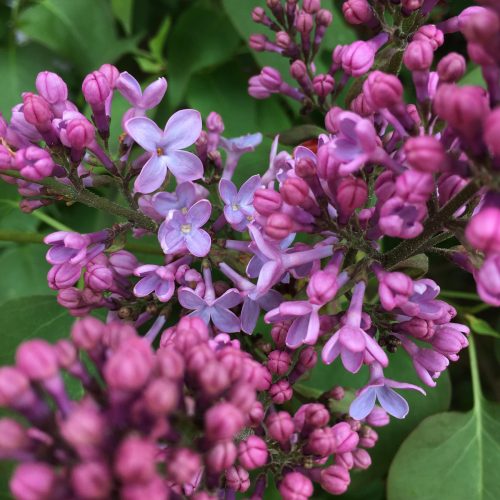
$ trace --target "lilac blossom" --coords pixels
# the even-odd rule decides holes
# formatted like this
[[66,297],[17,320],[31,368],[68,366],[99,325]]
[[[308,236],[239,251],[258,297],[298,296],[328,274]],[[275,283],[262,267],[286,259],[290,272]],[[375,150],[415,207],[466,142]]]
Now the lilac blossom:
[[208,191],[200,185],[190,182],[182,182],[176,186],[174,193],[164,192],[155,193],[152,198],[152,205],[157,212],[164,218],[167,217],[171,210],[179,210],[185,212],[196,202],[208,196]]
[[435,300],[441,288],[431,279],[421,279],[414,282],[413,289],[414,293],[409,297],[407,301],[400,305],[401,310],[406,314],[410,316],[416,316],[423,319],[430,320],[435,320],[441,318],[445,313],[448,306],[443,301]]
[[158,238],[163,250],[165,254],[172,254],[184,252],[186,249],[195,256],[200,257],[207,255],[210,250],[211,242],[211,238],[209,234],[201,228],[210,218],[211,210],[211,204],[206,200],[200,200],[193,205],[186,211],[175,210],[171,212],[165,221],[161,225],[158,232]]
[[375,406],[377,400],[382,408],[388,413],[393,416],[400,419],[405,418],[409,410],[409,406],[406,400],[392,389],[409,389],[416,390],[425,395],[425,391],[419,387],[413,384],[398,382],[384,377],[382,366],[377,362],[370,364],[370,380],[368,384],[358,392],[357,396],[350,405],[349,411],[350,417],[361,420],[368,416]]
[[193,144],[200,135],[202,127],[202,120],[198,111],[188,109],[175,112],[167,122],[163,131],[151,120],[146,117],[140,117],[132,118],[125,123],[125,129],[131,138],[152,155],[145,164],[135,182],[135,190],[142,193],[150,193],[158,189],[165,180],[168,170],[180,181],[196,180],[203,176],[203,166],[199,158],[191,152],[182,151]]
[[225,179],[231,180],[240,158],[245,153],[253,151],[262,141],[262,133],[255,133],[235,138],[227,139],[223,137],[220,138],[221,147],[226,151],[227,155],[222,178]]

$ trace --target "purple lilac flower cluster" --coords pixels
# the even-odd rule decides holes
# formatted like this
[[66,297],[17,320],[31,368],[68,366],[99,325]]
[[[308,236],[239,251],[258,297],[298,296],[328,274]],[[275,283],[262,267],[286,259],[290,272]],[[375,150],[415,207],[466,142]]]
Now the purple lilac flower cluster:
[[[204,121],[196,110],[177,110],[162,129],[146,114],[160,104],[168,87],[163,77],[143,89],[132,75],[107,64],[85,77],[81,89],[92,114],[89,120],[69,99],[66,83],[56,74],[42,71],[36,79],[36,93],[25,92],[8,121],[0,120],[0,178],[17,185],[26,213],[59,201],[80,203],[116,216],[123,221],[89,234],[63,230],[46,236],[49,286],[58,292],[57,301],[79,319],[69,340],[52,346],[41,340],[26,341],[18,350],[15,367],[0,370],[0,403],[22,414],[33,426],[28,430],[10,419],[1,421],[0,457],[22,461],[10,484],[16,498],[142,498],[145,493],[156,498],[210,498],[222,488],[227,499],[250,488],[249,470],[262,469],[254,481],[253,498],[263,498],[267,471],[274,473],[285,500],[301,500],[313,496],[313,480],[334,495],[347,490],[350,469],[370,466],[367,450],[378,439],[371,426],[388,424],[388,414],[403,419],[409,411],[408,402],[394,389],[423,389],[383,375],[395,350],[405,351],[422,383],[430,387],[467,344],[468,328],[454,320],[458,311],[439,298],[440,287],[431,279],[410,273],[429,251],[443,255],[474,276],[482,300],[500,306],[500,197],[497,171],[500,167],[500,10],[491,0],[438,24],[428,24],[436,0],[390,2],[347,0],[342,5],[346,22],[364,27],[370,38],[334,48],[328,71],[317,74],[315,60],[333,15],[316,0],[267,0],[268,11],[256,6],[251,17],[271,30],[275,38],[254,34],[249,43],[254,50],[273,52],[288,58],[293,86],[274,68],[266,67],[248,83],[251,96],[262,99],[278,93],[300,102],[303,112],[323,113],[324,132],[279,153],[279,136],[274,140],[268,165],[239,185],[233,181],[242,156],[251,153],[262,141],[261,133],[225,138],[223,118],[213,111]],[[320,362],[341,364],[351,374],[367,365],[370,379],[354,396],[337,387],[291,411],[297,382]],[[470,59],[481,68],[487,88],[459,85],[467,67],[464,56],[451,52],[434,65],[435,53],[448,34],[459,31],[466,37]],[[121,118],[122,130],[116,155],[109,148],[112,99],[118,91],[131,105]],[[156,235],[162,263],[140,262],[125,240]],[[62,382],[61,368],[80,381],[86,394],[79,402],[70,400]],[[407,104],[398,72],[402,64],[410,71],[417,100]],[[110,183],[122,192],[124,203],[111,202],[102,192]],[[106,325],[86,316],[98,307],[107,310]],[[438,246],[453,237],[459,244],[451,248]],[[335,412],[331,401],[342,401],[343,412]],[[339,102],[339,94],[349,88],[346,104]],[[93,370],[79,358],[92,360]],[[264,323],[272,325],[269,338]]]

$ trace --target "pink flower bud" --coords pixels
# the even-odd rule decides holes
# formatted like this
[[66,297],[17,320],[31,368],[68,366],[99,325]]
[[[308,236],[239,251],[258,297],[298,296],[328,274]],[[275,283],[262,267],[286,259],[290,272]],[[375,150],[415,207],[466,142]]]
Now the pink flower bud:
[[85,100],[92,106],[100,107],[103,106],[107,98],[111,92],[111,88],[105,75],[99,71],[94,71],[86,76],[82,84],[82,90]]
[[412,203],[426,203],[434,189],[434,180],[432,174],[422,172],[415,170],[408,170],[399,176],[396,182],[396,194],[403,200]]
[[201,460],[199,455],[193,451],[187,448],[176,448],[166,461],[166,471],[169,479],[178,484],[182,484],[187,483],[192,480],[195,475],[199,472],[201,465]]
[[206,454],[206,463],[209,470],[215,473],[220,473],[233,465],[236,460],[237,454],[237,449],[235,444],[231,441],[220,441],[211,448]]
[[136,257],[131,253],[125,250],[119,250],[109,255],[109,263],[113,268],[114,271],[121,276],[127,277],[133,275],[135,268],[138,267],[138,261]]
[[486,45],[487,46],[497,37],[500,29],[500,21],[496,13],[489,9],[482,9],[481,11],[471,14],[467,19],[461,29],[468,41]]
[[371,426],[378,427],[382,427],[389,424],[390,418],[386,411],[382,407],[375,406],[366,418],[366,422]]
[[112,477],[108,467],[104,463],[98,462],[84,462],[76,465],[71,472],[71,484],[75,492],[79,498],[91,500],[103,499],[108,498],[113,487]]
[[277,348],[281,349],[286,346],[286,338],[288,331],[290,325],[283,322],[278,323],[274,324],[271,330],[271,335],[275,344]]
[[417,10],[423,5],[424,1],[425,0],[402,0],[401,2],[404,9],[411,12]]
[[208,116],[206,120],[206,125],[209,132],[220,134],[224,131],[224,124],[222,118],[219,114],[215,112],[211,112]]
[[375,50],[369,43],[362,41],[356,41],[346,47],[342,54],[342,67],[347,74],[356,77],[360,76],[368,72],[373,65],[375,56]]
[[279,375],[283,375],[289,370],[291,363],[291,356],[285,351],[274,350],[268,355],[268,359],[267,366],[269,370],[272,374]]
[[421,71],[428,70],[432,64],[434,55],[432,46],[429,42],[423,41],[412,41],[407,47],[404,53],[403,61],[406,67],[411,71]]
[[205,432],[209,440],[214,441],[232,439],[237,433],[241,431],[244,425],[244,419],[240,410],[231,403],[222,402],[211,407],[205,414],[204,420]]
[[343,13],[344,17],[348,23],[353,25],[366,24],[370,22],[373,18],[373,12],[371,7],[367,0],[348,0],[343,3],[342,8]]
[[358,444],[359,440],[358,434],[352,430],[349,424],[345,422],[340,422],[331,428],[335,436],[335,440],[334,453],[342,453],[354,450]]
[[96,291],[104,291],[109,290],[113,287],[114,283],[114,279],[113,275],[112,270],[107,267],[103,265],[90,265],[84,275],[84,281],[86,286]]
[[125,482],[132,478],[136,481],[141,482],[146,482],[154,477],[156,470],[156,463],[157,449],[154,443],[144,438],[137,436],[129,436],[122,441],[115,455],[114,470],[118,477]]
[[59,369],[56,352],[52,345],[45,341],[40,339],[34,339],[22,343],[18,348],[16,352],[16,361],[17,367],[25,373],[30,379],[40,381],[46,380],[52,378],[57,374]]
[[410,138],[406,142],[404,148],[408,163],[414,168],[422,172],[432,173],[446,169],[448,159],[443,146],[439,140],[432,136],[419,136]]
[[345,393],[344,389],[340,386],[335,386],[328,392],[328,396],[333,399],[337,401],[341,401],[345,397]]
[[484,129],[484,140],[490,151],[494,156],[500,156],[500,108],[497,108],[490,113],[486,119]]
[[249,45],[251,49],[256,51],[259,52],[264,51],[266,47],[267,39],[264,35],[258,34],[252,34],[249,39]]
[[68,97],[68,89],[66,84],[60,76],[55,73],[47,71],[43,71],[37,74],[35,85],[38,93],[42,97],[50,104],[57,104],[66,101]]
[[359,442],[359,446],[363,447],[364,448],[370,448],[374,447],[378,440],[378,433],[371,429],[364,429],[366,430],[362,430],[361,436]]
[[356,209],[364,206],[368,198],[368,187],[365,181],[361,178],[347,177],[340,181],[337,187],[336,195],[336,199],[342,219],[346,220],[353,214]]
[[65,143],[70,147],[80,151],[91,145],[95,138],[95,129],[89,121],[83,118],[77,118],[69,121],[69,122],[66,128],[65,139]]
[[87,351],[94,349],[100,342],[104,334],[105,326],[101,321],[96,318],[89,316],[76,321],[74,324],[71,331],[71,337],[76,346]]
[[260,81],[263,86],[271,92],[278,92],[283,82],[279,71],[274,68],[266,66],[262,70],[260,74]]
[[162,416],[170,414],[177,408],[179,401],[179,394],[178,385],[170,379],[163,378],[161,379],[156,379],[148,385],[144,393],[144,401],[147,408],[154,416]]
[[327,457],[334,452],[336,444],[336,436],[331,427],[325,427],[323,428],[314,429],[309,436],[305,450],[306,452],[319,457]]
[[30,180],[38,181],[51,175],[55,167],[55,164],[51,156],[47,151],[36,146],[30,146],[26,148],[18,150],[15,155],[14,162],[15,166],[20,172],[22,176]]
[[283,49],[287,49],[291,46],[292,41],[289,34],[284,31],[280,31],[276,33],[275,40],[277,46]]
[[471,218],[465,232],[467,239],[473,247],[486,253],[500,253],[500,233],[499,229],[500,219],[500,207],[492,206],[487,206]]
[[313,484],[309,478],[298,472],[292,472],[285,475],[279,486],[279,491],[283,500],[307,500],[312,496],[314,491]]
[[486,258],[480,270],[475,275],[478,293],[482,300],[491,305],[498,307],[500,306],[500,254],[492,254]]
[[408,302],[409,298],[413,293],[414,288],[413,281],[406,274],[399,272],[383,272],[377,275],[379,282],[379,293],[381,304],[385,310],[390,311]]
[[396,76],[384,73],[380,71],[373,71],[368,77],[363,86],[363,91],[367,99],[370,106],[374,109],[381,109],[391,107],[402,102],[403,88],[401,82]]
[[314,23],[312,16],[306,12],[300,11],[296,17],[295,24],[296,29],[303,35],[308,35],[312,30]]
[[264,413],[265,413],[263,405],[260,401],[255,401],[248,413],[249,425],[252,427],[258,427],[264,419]]
[[455,52],[451,52],[442,58],[439,62],[437,66],[437,70],[439,77],[440,81],[448,83],[453,83],[459,80],[464,76],[466,69],[466,63],[465,58],[461,55]]
[[297,431],[305,431],[309,429],[320,428],[326,426],[330,419],[330,414],[324,405],[317,403],[312,403],[301,406],[294,416],[294,423]]
[[267,462],[268,455],[267,446],[263,439],[255,435],[251,435],[245,440],[240,442],[238,448],[238,459],[242,466],[249,470],[261,467]]
[[268,434],[271,438],[281,443],[286,443],[295,431],[295,426],[292,418],[290,414],[284,411],[280,411],[269,415],[266,420],[266,426]]
[[421,27],[415,34],[412,39],[412,41],[418,41],[430,43],[434,51],[444,44],[444,33],[434,25],[430,24]]
[[282,200],[281,195],[277,192],[271,189],[265,189],[259,188],[255,193],[253,203],[255,210],[260,214],[264,216],[269,216],[274,213],[279,211],[282,205]]
[[331,465],[321,470],[320,483],[324,490],[334,495],[340,495],[347,491],[347,489],[350,483],[350,476],[347,469],[339,465]]
[[307,76],[307,68],[304,62],[300,60],[296,60],[291,64],[290,69],[291,76],[296,80],[300,81],[302,79]]
[[327,74],[322,74],[315,76],[312,82],[313,88],[315,93],[321,98],[325,98],[333,91],[335,83],[334,79],[331,75]]
[[293,222],[292,218],[288,215],[283,213],[276,212],[271,214],[268,218],[265,225],[264,230],[267,235],[272,238],[279,240],[286,238],[293,230]]
[[222,393],[230,384],[230,379],[226,369],[215,360],[207,362],[205,366],[200,371],[198,374],[198,380],[203,391],[208,397],[214,397]]
[[156,355],[157,359],[158,369],[162,376],[175,381],[183,377],[184,373],[184,360],[181,354],[173,347],[167,347],[159,350]]
[[309,186],[303,179],[295,177],[290,178],[286,179],[280,188],[280,193],[284,201],[290,205],[295,206],[299,206],[303,204],[308,198],[309,194]]
[[321,6],[321,0],[303,0],[303,7],[304,11],[310,14],[315,14],[320,10]]
[[61,425],[61,433],[65,440],[71,445],[78,448],[82,447],[97,446],[101,443],[104,438],[106,430],[105,425],[105,421],[98,411],[90,407],[83,406],[74,409],[69,416]]
[[108,83],[110,89],[114,89],[117,81],[120,75],[119,71],[114,65],[107,63],[100,66],[98,71],[105,76]]
[[336,283],[337,279],[337,274],[327,270],[319,270],[314,273],[311,278],[307,287],[307,294],[312,304],[321,305],[325,304],[332,300],[336,294],[338,287]]
[[227,487],[239,492],[244,492],[248,490],[250,486],[250,482],[249,473],[243,467],[235,466],[231,467],[225,471],[225,475],[226,483]]
[[26,430],[20,423],[13,419],[9,418],[2,418],[0,421],[0,456],[5,457],[27,449],[30,443]]
[[332,12],[326,9],[321,9],[317,12],[315,20],[318,26],[329,27],[333,20],[333,17]]
[[269,394],[271,398],[275,404],[282,404],[291,399],[293,395],[293,390],[288,381],[286,380],[281,380],[273,384],[269,389]]
[[16,499],[21,500],[26,500],[47,499],[54,498],[57,480],[54,470],[47,464],[39,462],[32,462],[19,465],[15,470],[10,480],[9,484],[11,492]]
[[254,387],[252,384],[244,383],[239,383],[231,388],[227,397],[230,403],[232,404],[245,414],[247,414],[251,409],[256,401],[256,396]]
[[302,371],[311,370],[317,364],[318,356],[313,346],[309,346],[301,350],[298,358],[296,367]]
[[51,121],[53,117],[53,114],[47,101],[43,97],[30,93],[25,93],[23,96],[23,113],[26,121],[41,130],[49,130],[51,127]]
[[371,458],[369,454],[366,450],[358,448],[352,452],[354,461],[354,467],[358,469],[366,469],[370,467],[371,463]]

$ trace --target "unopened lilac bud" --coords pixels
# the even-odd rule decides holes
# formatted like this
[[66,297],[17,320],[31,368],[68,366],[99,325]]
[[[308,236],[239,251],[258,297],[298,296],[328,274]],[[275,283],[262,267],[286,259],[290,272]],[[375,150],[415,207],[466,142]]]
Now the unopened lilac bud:
[[292,41],[289,34],[284,31],[280,31],[276,33],[275,38],[276,45],[281,48],[285,50],[289,48],[292,42]]
[[442,31],[438,29],[435,25],[430,24],[422,26],[415,34],[412,39],[412,41],[418,41],[430,43],[434,52],[438,48],[443,45],[444,41],[444,35]]
[[500,108],[497,108],[490,113],[486,119],[484,127],[484,140],[490,151],[494,156],[500,157]]
[[331,465],[321,470],[320,481],[321,487],[326,491],[334,495],[341,495],[346,491],[350,483],[350,477],[349,472],[346,468],[339,465]]
[[416,136],[408,139],[405,144],[404,149],[408,163],[414,168],[422,172],[432,173],[444,170],[446,168],[448,159],[444,148],[441,142],[433,136]]
[[73,326],[71,332],[71,337],[76,346],[87,351],[94,349],[100,342],[104,334],[105,326],[99,319],[88,316],[77,321]]
[[0,456],[5,457],[12,453],[17,453],[28,448],[30,442],[25,428],[20,423],[13,419],[9,418],[2,418],[0,421]]
[[166,469],[168,478],[178,484],[183,484],[189,482],[198,473],[201,466],[201,460],[199,455],[193,451],[187,448],[176,448],[169,457],[166,463]]
[[85,273],[84,277],[85,285],[90,288],[97,291],[104,291],[109,290],[113,287],[114,281],[112,270],[107,267],[103,265],[93,265],[88,267]]
[[314,160],[311,158],[305,157],[301,157],[296,160],[295,167],[295,173],[300,177],[306,179],[312,177],[316,174],[316,166]]
[[258,427],[264,419],[264,413],[265,413],[263,405],[260,401],[255,401],[252,406],[248,413],[248,418],[250,427]]
[[489,9],[484,9],[469,16],[461,29],[468,41],[474,42],[487,45],[498,36],[498,33],[500,29],[500,20],[497,14]]
[[205,430],[208,439],[215,442],[215,441],[231,439],[239,432],[240,432],[244,425],[244,419],[242,413],[237,407],[230,403],[222,402],[210,408],[205,414],[204,420]]
[[220,473],[233,465],[236,460],[237,454],[237,449],[235,444],[231,441],[221,441],[216,444],[206,453],[205,460],[208,468],[211,472]]
[[407,47],[404,53],[403,60],[406,67],[411,71],[421,71],[428,70],[432,64],[434,55],[432,45],[426,41],[412,41]]
[[208,116],[206,120],[206,124],[208,132],[212,132],[220,134],[224,131],[224,124],[222,118],[219,114],[215,112],[211,112]]
[[482,300],[487,303],[496,307],[500,307],[500,254],[490,254],[485,260],[480,270],[475,275],[478,293]]
[[307,453],[320,457],[327,457],[332,454],[335,450],[336,441],[335,440],[336,437],[331,427],[325,427],[323,428],[314,429],[309,436],[305,449]]
[[308,346],[301,351],[298,358],[296,368],[304,372],[312,369],[316,365],[318,358],[317,353],[313,346]]
[[403,200],[413,203],[426,203],[434,189],[434,180],[432,174],[415,170],[406,170],[403,174],[399,176],[396,182],[396,194]]
[[95,129],[89,121],[83,118],[77,118],[69,121],[67,126],[64,141],[68,146],[77,150],[82,150],[93,144],[95,137]]
[[58,372],[59,367],[55,350],[53,346],[44,340],[38,339],[24,341],[18,348],[16,352],[16,361],[17,367],[25,373],[30,379],[38,381],[46,380],[55,376]]
[[366,203],[368,198],[368,187],[365,181],[361,178],[347,177],[340,181],[337,187],[336,195],[336,199],[339,211],[343,220],[347,220],[352,215],[356,209],[363,207]]
[[268,454],[267,446],[263,439],[255,435],[251,435],[245,440],[240,442],[238,448],[238,459],[242,466],[249,470],[261,467],[267,462]]
[[337,274],[327,270],[319,270],[313,274],[307,287],[307,293],[311,303],[313,304],[322,305],[327,303],[333,299],[336,293],[338,288],[336,284],[337,278]]
[[402,3],[403,8],[410,12],[417,10],[423,5],[424,1],[425,0],[401,0],[401,5]]
[[268,434],[271,438],[281,443],[285,443],[291,437],[295,430],[295,426],[292,418],[290,414],[283,411],[270,414],[265,421]]
[[224,390],[228,388],[230,384],[230,379],[226,369],[220,365],[217,361],[209,361],[198,374],[198,380],[203,391],[208,397],[214,397],[221,394]]
[[111,473],[109,469],[104,463],[98,462],[84,462],[76,465],[71,472],[71,484],[78,497],[87,500],[95,500],[108,498],[113,487],[113,483]]
[[487,206],[471,218],[466,229],[466,237],[473,247],[488,254],[493,253],[500,253],[500,231],[498,230],[500,222],[500,206]]
[[60,76],[55,73],[47,71],[42,71],[37,75],[35,84],[38,94],[44,98],[49,104],[57,104],[66,101],[68,97],[68,89],[66,84]]
[[326,9],[320,9],[317,13],[315,18],[316,22],[319,26],[328,27],[332,23],[333,19],[333,17],[332,12]]
[[360,76],[368,72],[373,65],[375,56],[375,50],[369,43],[362,41],[356,41],[346,47],[342,54],[342,67],[347,74],[356,77]]
[[104,63],[106,64],[101,65],[98,71],[105,76],[108,83],[110,89],[114,89],[117,81],[120,75],[119,70],[113,65],[108,63]]
[[271,330],[271,335],[276,346],[280,349],[286,347],[286,337],[288,332],[289,326],[288,324],[280,322],[273,325],[273,327]]
[[157,448],[153,442],[138,436],[129,436],[122,441],[116,452],[114,463],[114,471],[121,480],[125,482],[132,478],[136,481],[141,482],[146,482],[154,477],[156,470],[156,464]]
[[276,212],[278,213],[272,213],[268,218],[265,225],[264,230],[267,235],[272,238],[279,240],[286,238],[293,230],[293,220],[289,215],[282,213]]
[[313,17],[306,12],[300,11],[296,17],[295,24],[296,29],[303,35],[308,35],[312,30],[314,23]]
[[354,467],[358,469],[366,469],[370,467],[371,463],[371,458],[369,454],[366,450],[358,448],[352,452],[354,461]]
[[330,419],[330,414],[324,405],[317,403],[312,403],[301,406],[294,416],[294,421],[297,431],[303,431],[308,429],[319,428],[326,426]]
[[25,120],[30,124],[41,130],[49,130],[51,126],[51,121],[53,117],[53,114],[47,101],[43,97],[30,93],[25,93],[23,96],[23,112]]
[[279,375],[283,375],[289,370],[291,363],[291,356],[285,351],[274,350],[268,355],[268,359],[267,366],[269,370],[272,374]]
[[342,453],[354,450],[358,444],[359,440],[358,434],[352,430],[349,424],[345,422],[341,422],[331,427],[335,437],[335,446],[334,453]]
[[382,407],[375,406],[371,412],[370,412],[366,418],[366,423],[372,426],[377,427],[381,427],[385,426],[389,424],[390,418],[386,411]]
[[51,175],[55,167],[55,164],[51,156],[47,151],[36,146],[29,146],[29,147],[18,150],[15,155],[14,162],[15,165],[20,172],[22,176],[30,180],[38,181]]
[[316,76],[315,76],[312,82],[313,87],[314,91],[320,98],[324,98],[328,96],[332,92],[334,88],[335,82],[332,76],[328,74],[321,74]]
[[260,81],[269,91],[274,92],[278,92],[283,82],[279,71],[271,67],[267,66],[262,69],[260,76]]
[[398,104],[402,102],[403,88],[401,82],[396,76],[384,73],[380,71],[375,71],[370,74],[368,78],[364,83],[363,90],[369,102],[369,105],[377,109],[387,108]]
[[296,177],[287,178],[280,188],[280,193],[284,201],[289,204],[293,206],[299,206],[303,204],[309,195],[309,187],[307,183],[303,179]]
[[28,500],[49,499],[54,498],[56,488],[57,478],[54,469],[47,464],[40,462],[32,462],[19,465],[15,470],[10,480],[9,484],[11,492],[17,500]]
[[300,60],[296,60],[291,64],[290,69],[291,76],[295,79],[299,81],[305,77],[307,76],[307,68],[304,62]]
[[337,401],[341,401],[344,398],[345,394],[345,390],[340,386],[335,386],[328,392],[328,396],[333,399]]
[[372,9],[370,5],[367,0],[348,0],[343,3],[342,8],[343,13],[344,17],[349,24],[355,25],[366,24],[370,22],[374,17]]
[[303,3],[303,7],[304,11],[310,14],[315,14],[320,10],[321,6],[321,0],[304,0]]
[[453,52],[443,57],[439,62],[437,66],[437,70],[439,77],[440,81],[447,83],[453,83],[461,79],[464,75],[466,71],[466,62],[464,57],[460,54]]
[[225,471],[225,475],[226,483],[227,487],[239,492],[243,492],[247,491],[250,486],[250,481],[249,474],[247,470],[240,466],[233,466]]
[[147,408],[153,415],[160,416],[167,415],[173,412],[177,408],[179,401],[179,394],[178,385],[172,380],[164,378],[159,378],[151,382],[147,387],[144,393],[144,401]]
[[263,189],[261,188],[256,191],[254,195],[254,199],[253,203],[256,211],[260,214],[264,216],[269,216],[275,212],[279,211],[282,205],[282,200],[281,195],[277,192],[271,189]]
[[257,23],[262,23],[267,16],[266,17],[265,10],[261,7],[255,7],[252,12],[252,20]]
[[251,49],[260,52],[265,50],[267,39],[264,35],[258,34],[252,34],[249,39],[249,45]]
[[95,71],[86,76],[82,84],[82,90],[85,100],[92,106],[98,107],[103,106],[107,98],[111,92],[111,88],[105,75],[99,71]]
[[106,429],[104,420],[97,410],[85,406],[74,409],[69,416],[61,425],[61,433],[65,440],[73,446],[78,448],[82,447],[97,446],[101,443],[105,435]]
[[273,384],[269,389],[269,394],[271,398],[275,404],[282,404],[291,399],[293,395],[293,390],[288,381],[286,380],[281,380]]
[[133,275],[135,268],[138,267],[138,261],[136,257],[131,253],[125,250],[120,250],[109,255],[109,263],[113,268],[114,271],[121,276],[127,277]]
[[359,442],[359,446],[363,447],[364,448],[370,448],[374,447],[378,440],[378,435],[374,430],[370,429],[362,429],[361,434],[361,436]]
[[390,311],[397,307],[398,307],[407,302],[412,294],[414,289],[413,281],[406,274],[399,272],[385,272],[378,274],[379,284],[379,294],[381,303],[384,309]]
[[279,491],[283,500],[308,500],[313,494],[314,489],[312,481],[307,477],[299,472],[293,472],[286,474],[279,485]]

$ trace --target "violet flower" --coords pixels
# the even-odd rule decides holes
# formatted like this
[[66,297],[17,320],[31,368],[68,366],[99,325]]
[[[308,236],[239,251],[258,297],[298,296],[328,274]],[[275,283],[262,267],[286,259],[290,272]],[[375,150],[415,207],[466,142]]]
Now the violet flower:
[[209,253],[211,245],[211,238],[209,234],[201,228],[210,218],[211,210],[211,203],[207,200],[200,200],[193,205],[186,212],[177,210],[172,211],[167,219],[161,225],[158,232],[158,238],[161,246],[165,254],[183,253],[186,249],[192,254],[198,257],[204,257]]
[[208,325],[211,320],[216,328],[224,333],[234,333],[239,331],[241,324],[238,318],[230,309],[241,303],[242,297],[239,291],[234,288],[228,290],[218,298],[216,298],[209,267],[204,267],[203,271],[205,283],[205,293],[203,298],[194,292],[191,288],[183,287],[178,291],[178,299],[182,307],[193,310],[189,316],[198,316]]
[[442,317],[448,307],[448,305],[444,302],[434,298],[439,294],[440,288],[432,279],[421,279],[414,281],[414,292],[404,304],[400,304],[400,307],[403,312],[409,316],[415,316],[427,320],[436,320]]
[[125,130],[141,147],[151,154],[150,158],[145,164],[135,182],[135,190],[142,193],[150,193],[158,189],[164,182],[169,169],[179,182],[200,179],[203,175],[203,165],[200,159],[192,153],[182,150],[193,144],[198,138],[202,129],[202,121],[199,112],[195,110],[187,109],[174,113],[169,119],[163,131],[151,120],[146,117],[138,117],[128,120],[125,124]]
[[224,179],[231,179],[241,156],[245,153],[253,151],[262,141],[262,133],[254,133],[235,138],[229,139],[222,137],[220,139],[220,146],[227,152],[227,156],[222,177]]
[[361,328],[363,302],[366,285],[362,280],[354,286],[351,302],[348,310],[346,314],[346,322],[328,341],[323,348],[322,353],[322,358],[325,364],[331,364],[340,354],[344,367],[349,371],[353,373],[357,373],[361,367],[367,353],[371,355],[382,366],[387,366],[389,361],[385,353],[373,337],[372,337]]
[[358,392],[357,396],[350,405],[349,412],[350,416],[357,420],[362,420],[369,415],[374,408],[377,400],[382,408],[388,413],[396,418],[400,419],[405,418],[409,411],[409,406],[406,400],[400,395],[393,390],[392,388],[417,390],[425,395],[425,391],[419,387],[413,384],[398,382],[384,377],[382,366],[378,363],[374,363],[370,365],[370,379],[368,384]]
[[208,191],[200,185],[190,182],[183,182],[178,184],[174,193],[164,192],[160,192],[153,195],[151,203],[153,207],[163,218],[167,217],[170,211],[173,210],[187,211],[196,202],[204,198],[208,197]]
[[238,191],[234,183],[227,179],[222,179],[219,184],[219,190],[220,196],[225,205],[224,208],[224,216],[228,223],[237,231],[243,231],[251,220],[253,219],[254,209],[252,202],[255,191],[260,185],[260,175],[254,175],[245,182]]

